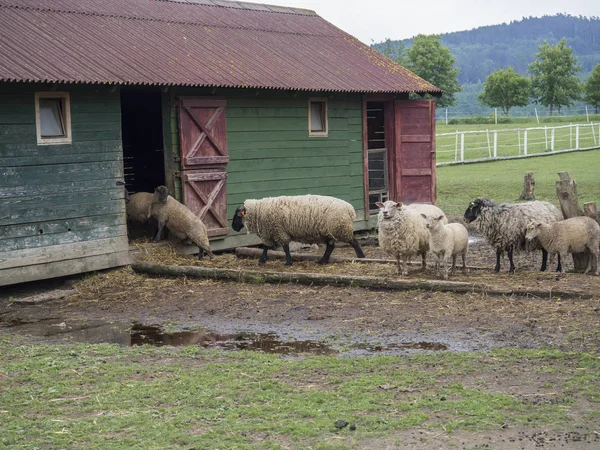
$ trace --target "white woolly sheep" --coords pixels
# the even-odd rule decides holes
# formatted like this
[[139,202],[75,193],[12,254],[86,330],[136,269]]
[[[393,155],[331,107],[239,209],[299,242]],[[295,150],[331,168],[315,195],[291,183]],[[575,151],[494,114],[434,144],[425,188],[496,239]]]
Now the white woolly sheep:
[[[380,209],[378,217],[379,244],[382,249],[396,259],[398,274],[408,275],[408,260],[419,253],[422,257],[422,268],[426,268],[426,254],[429,249],[429,233],[427,229],[425,220],[421,217],[421,213],[427,214],[431,213],[444,217],[443,221],[447,224],[447,220],[442,210],[433,205],[421,204],[415,204],[404,207],[401,202],[387,201],[383,203],[379,202],[375,203]],[[402,269],[401,260],[405,269]]]
[[354,249],[358,258],[364,258],[365,256],[358,242],[354,237],[353,225],[356,215],[355,211],[351,204],[338,198],[318,195],[300,195],[298,196],[285,196],[246,200],[243,205],[238,207],[232,220],[232,229],[239,232],[245,226],[249,232],[256,233],[264,243],[263,252],[258,264],[264,264],[267,260],[268,249],[273,249],[279,245],[283,247],[286,258],[285,265],[291,265],[292,261],[289,246],[290,241],[295,241],[307,244],[326,243],[326,251],[318,263],[327,264],[335,247],[335,241],[350,243]]
[[537,238],[545,250],[551,255],[558,254],[558,266],[557,271],[564,272],[561,261],[563,261],[567,253],[581,253],[588,250],[590,254],[587,267],[584,273],[589,273],[593,265],[595,268],[595,275],[599,275],[598,258],[600,243],[600,226],[596,221],[589,217],[583,216],[574,217],[550,224],[546,224],[538,221],[532,221],[527,224],[526,239],[531,240]]
[[451,256],[452,262],[450,274],[454,273],[456,265],[456,260],[458,255],[462,255],[462,267],[463,273],[466,273],[466,255],[468,251],[469,239],[468,231],[465,226],[459,223],[450,223],[446,225],[443,221],[444,216],[433,216],[422,214],[420,215],[426,220],[426,226],[429,231],[429,249],[436,259],[436,270],[437,276],[448,280],[448,261]]
[[126,204],[126,214],[128,220],[136,222],[143,223],[151,217],[151,210],[153,195],[152,193],[143,192],[139,192],[129,196],[129,200]]
[[488,243],[496,249],[496,265],[493,272],[500,272],[500,257],[507,251],[510,264],[509,273],[514,273],[515,268],[513,258],[513,252],[521,250],[530,251],[542,249],[542,261],[541,272],[546,270],[548,252],[535,240],[527,242],[525,238],[527,223],[533,219],[548,224],[563,220],[562,212],[551,203],[543,201],[536,201],[514,204],[505,203],[498,205],[486,198],[480,198],[471,202],[464,215],[465,221],[469,223],[479,219],[476,224],[480,232],[485,236]]
[[209,241],[205,224],[188,208],[169,195],[168,190],[165,186],[160,186],[155,189],[151,209],[151,214],[158,222],[158,231],[154,241],[156,242],[160,240],[163,229],[165,225],[179,240],[191,239],[192,243],[199,247],[199,259],[203,258],[205,251],[212,260],[214,256],[210,249]]

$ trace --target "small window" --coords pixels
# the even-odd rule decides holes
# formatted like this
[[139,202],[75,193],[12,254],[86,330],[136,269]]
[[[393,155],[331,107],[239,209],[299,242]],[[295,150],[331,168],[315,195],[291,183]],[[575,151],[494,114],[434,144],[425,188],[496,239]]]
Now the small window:
[[68,92],[36,92],[35,97],[36,125],[37,135],[37,141],[39,145],[70,144],[71,140],[70,101]]
[[327,99],[320,98],[309,99],[309,136],[327,136],[328,132],[327,107]]

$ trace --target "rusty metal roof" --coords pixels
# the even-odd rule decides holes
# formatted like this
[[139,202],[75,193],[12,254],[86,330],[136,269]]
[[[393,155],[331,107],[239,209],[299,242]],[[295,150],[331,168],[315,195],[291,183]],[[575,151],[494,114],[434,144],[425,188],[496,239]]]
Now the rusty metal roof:
[[326,91],[403,93],[409,92],[436,93],[440,90],[333,25],[309,10],[222,0],[0,0],[0,81],[100,83],[139,85],[157,85],[206,86]]

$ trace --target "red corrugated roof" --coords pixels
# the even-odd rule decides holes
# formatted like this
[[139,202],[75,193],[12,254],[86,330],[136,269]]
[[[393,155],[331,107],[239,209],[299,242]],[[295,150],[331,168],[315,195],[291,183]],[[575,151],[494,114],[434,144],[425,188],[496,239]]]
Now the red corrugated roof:
[[239,87],[325,91],[374,92],[441,92],[433,86],[308,10],[219,0],[0,0],[0,81],[62,82]]

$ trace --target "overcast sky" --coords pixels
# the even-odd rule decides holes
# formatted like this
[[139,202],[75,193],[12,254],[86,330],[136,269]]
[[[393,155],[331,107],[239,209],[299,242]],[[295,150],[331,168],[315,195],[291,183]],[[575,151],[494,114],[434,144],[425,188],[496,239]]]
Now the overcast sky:
[[365,43],[380,42],[388,38],[395,40],[410,38],[418,34],[438,34],[455,31],[467,30],[481,26],[499,24],[531,16],[537,17],[559,13],[566,13],[577,16],[600,16],[600,0],[503,0],[497,1],[475,0],[414,0],[410,1],[394,0],[268,0],[262,1],[248,0],[252,3],[264,3],[303,8],[313,10],[322,17]]

